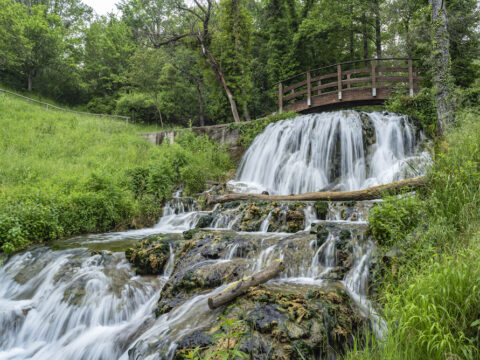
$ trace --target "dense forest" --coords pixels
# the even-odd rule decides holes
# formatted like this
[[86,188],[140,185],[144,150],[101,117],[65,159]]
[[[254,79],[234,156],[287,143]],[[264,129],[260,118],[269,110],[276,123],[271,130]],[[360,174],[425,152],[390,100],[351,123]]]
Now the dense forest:
[[[425,85],[431,85],[432,43],[431,9],[428,1],[400,0],[350,0],[346,1],[322,0],[228,0],[185,3],[179,0],[123,0],[117,5],[119,15],[98,16],[79,0],[31,0],[19,1],[1,0],[0,55],[0,82],[12,89],[34,91],[67,105],[85,108],[92,112],[129,115],[131,107],[136,109],[138,120],[146,123],[177,126],[212,124],[258,118],[275,110],[275,83],[303,71],[345,61],[386,57],[418,57],[426,71]],[[478,76],[479,35],[477,30],[480,18],[476,0],[453,0],[447,2],[449,47],[451,59],[451,71],[456,85],[463,88],[470,86]]]

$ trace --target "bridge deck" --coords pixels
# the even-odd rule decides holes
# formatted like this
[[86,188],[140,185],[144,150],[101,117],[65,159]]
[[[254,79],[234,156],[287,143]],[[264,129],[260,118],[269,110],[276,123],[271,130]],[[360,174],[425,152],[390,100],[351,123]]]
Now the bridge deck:
[[[395,89],[408,89],[411,97],[420,89],[419,83],[424,79],[418,76],[419,69],[412,67],[415,59],[395,58],[387,59],[371,59],[338,64],[319,69],[312,70],[285,80],[278,84],[278,97],[279,111],[292,111],[305,113],[328,109],[348,106],[380,104],[386,100]],[[336,67],[336,72],[331,72],[332,67]]]

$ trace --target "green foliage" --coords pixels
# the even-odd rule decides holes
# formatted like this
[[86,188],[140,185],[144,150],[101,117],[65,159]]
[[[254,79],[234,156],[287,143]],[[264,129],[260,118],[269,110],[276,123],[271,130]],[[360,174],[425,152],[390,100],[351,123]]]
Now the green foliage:
[[423,203],[414,196],[407,196],[403,197],[388,197],[381,203],[373,207],[370,212],[369,223],[369,229],[373,236],[380,244],[385,245],[392,244],[403,239],[400,234],[408,234],[418,225],[422,210]]
[[246,123],[234,124],[229,125],[233,128],[239,129],[241,136],[240,142],[243,146],[248,147],[252,143],[256,136],[263,132],[266,127],[271,123],[274,123],[283,120],[293,118],[299,115],[299,114],[292,112],[285,112],[280,114],[277,113],[269,116]]
[[131,116],[131,108],[135,109],[135,122],[150,123],[156,123],[158,119],[158,114],[155,105],[154,101],[149,95],[142,93],[131,93],[122,95],[117,101],[116,104],[116,113],[121,114],[125,116]]
[[390,97],[385,106],[387,110],[401,114],[409,115],[419,122],[428,135],[432,137],[435,135],[437,114],[434,97],[431,90],[426,88],[418,92],[415,96],[411,97],[403,92],[399,92]]
[[169,197],[176,186],[181,183],[190,193],[203,190],[206,177],[220,180],[231,166],[229,155],[217,144],[203,137],[198,137],[190,132],[180,135],[174,145],[153,146],[136,134],[143,129],[109,119],[101,119],[49,111],[7,96],[0,96],[0,120],[3,126],[0,138],[0,250],[9,253],[28,245],[80,233],[109,231],[114,229],[153,224],[161,211],[163,201]]

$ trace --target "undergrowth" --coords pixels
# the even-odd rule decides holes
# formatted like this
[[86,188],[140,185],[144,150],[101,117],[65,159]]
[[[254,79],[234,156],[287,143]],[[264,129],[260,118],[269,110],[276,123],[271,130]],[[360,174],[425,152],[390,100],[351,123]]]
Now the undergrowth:
[[380,340],[373,336],[367,339],[357,339],[357,347],[345,358],[350,359],[480,359],[480,353],[480,186],[480,115],[473,109],[463,111],[457,115],[457,127],[451,129],[441,152],[436,156],[433,166],[428,175],[428,187],[413,196],[387,199],[373,209],[370,220],[370,230],[379,245],[379,266],[383,275],[374,281],[381,283],[378,300],[382,306],[388,329],[384,339]]
[[232,166],[227,152],[217,144],[204,137],[199,137],[188,131],[178,137],[174,145],[154,146],[138,135],[142,128],[130,125],[111,119],[103,119],[45,110],[34,104],[3,95],[0,98],[0,121],[3,127],[0,136],[0,252],[10,253],[31,244],[55,239],[75,234],[106,231],[151,225],[160,214],[163,201],[170,196],[176,186],[181,185],[189,194],[204,190],[206,179],[221,180],[226,172]]

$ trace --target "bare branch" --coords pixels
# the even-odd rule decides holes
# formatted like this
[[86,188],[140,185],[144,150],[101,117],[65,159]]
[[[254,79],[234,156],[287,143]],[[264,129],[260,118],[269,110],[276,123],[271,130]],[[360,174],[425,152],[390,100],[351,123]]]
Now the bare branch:
[[171,35],[171,37],[165,40],[160,42],[156,42],[154,45],[154,47],[158,48],[159,47],[170,44],[177,41],[190,36],[191,36],[195,35],[191,33],[187,33],[185,34],[175,35]]

